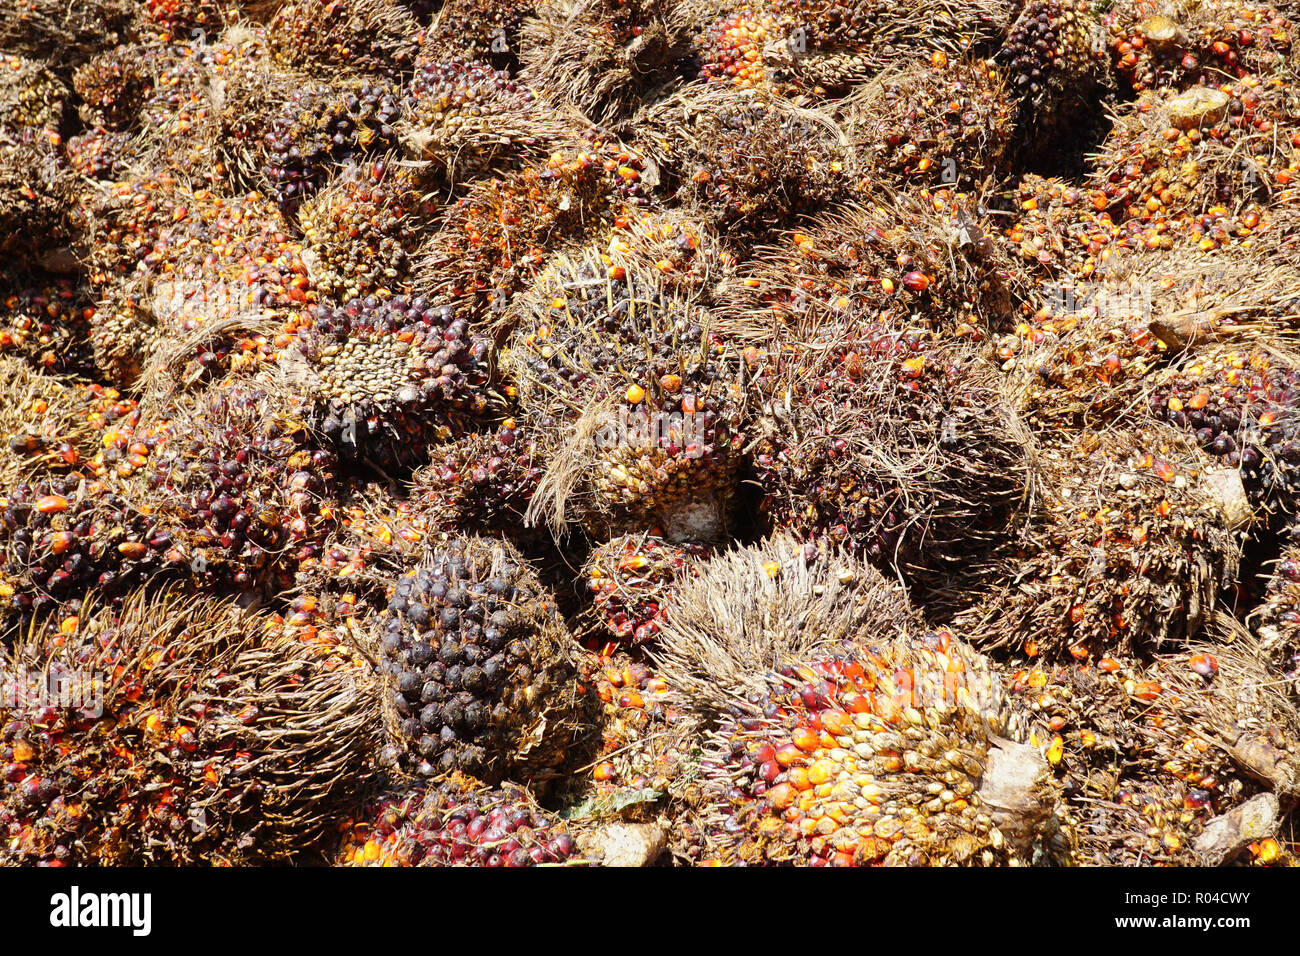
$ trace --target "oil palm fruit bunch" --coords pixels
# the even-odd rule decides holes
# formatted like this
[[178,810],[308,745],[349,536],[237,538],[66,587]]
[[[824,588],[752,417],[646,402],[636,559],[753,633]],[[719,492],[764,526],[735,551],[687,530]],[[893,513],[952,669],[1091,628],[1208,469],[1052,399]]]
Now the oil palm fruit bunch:
[[[1021,177],[1017,183],[1014,210],[1006,228],[995,233],[997,240],[1016,262],[1018,268],[1035,278],[1062,280],[1072,277],[1087,278],[1097,266],[1100,255],[1124,243],[1124,238],[1108,210],[1111,196],[1119,194],[1117,188],[1090,191],[1058,177],[1045,177],[1031,173]],[[1174,238],[1161,232],[1152,234],[1153,248],[1173,248]]]
[[395,78],[412,68],[418,48],[419,24],[408,10],[395,0],[291,0],[280,6],[267,27],[268,42],[275,59],[285,67],[295,69],[342,69],[358,73],[378,74]]
[[753,9],[741,9],[727,14],[706,25],[695,38],[701,78],[720,86],[747,89],[757,88],[778,89],[774,68],[770,70],[764,58],[764,52],[772,41],[776,43],[789,39],[781,31],[781,25],[771,13]]
[[72,187],[71,173],[62,156],[62,138],[54,131],[0,126],[0,251],[10,263],[20,266],[39,266],[45,258],[67,244],[72,237],[68,198]]
[[59,78],[40,62],[8,54],[0,54],[0,126],[58,130],[63,120],[70,96],[69,90]]
[[978,340],[990,329],[1005,325],[1014,313],[1014,304],[1029,295],[1010,256],[993,238],[995,228],[972,196],[941,190],[898,196],[887,202],[863,202],[823,213],[803,227],[780,233],[739,266],[722,299],[730,333],[756,341],[806,325],[851,320],[862,314],[893,328],[927,330]]
[[86,265],[92,283],[104,284],[115,278],[129,276],[153,255],[177,222],[188,216],[188,198],[186,191],[171,173],[160,171],[133,175],[80,193],[73,211],[74,221],[80,232],[98,237],[88,250]]
[[509,782],[494,788],[456,772],[439,781],[390,791],[378,796],[345,826],[335,864],[343,866],[456,866],[517,867],[580,862],[576,845],[563,822],[538,806],[526,790]]
[[165,551],[170,542],[156,518],[136,505],[132,487],[109,476],[90,479],[75,473],[41,475],[7,489],[0,519],[0,547],[4,566],[0,567],[0,598],[4,599],[7,614],[48,613],[61,606],[75,605],[94,588],[111,601],[170,567]]
[[21,358],[32,366],[54,374],[93,378],[94,363],[92,354],[91,328],[95,310],[90,290],[80,281],[39,273],[3,275],[0,279],[0,355],[9,355]]
[[352,158],[393,149],[397,145],[394,125],[401,114],[401,104],[395,86],[381,79],[348,78],[328,83],[314,82],[297,88],[288,97],[265,133],[265,160],[263,174],[272,187],[272,194],[281,204],[292,207],[306,195],[329,180],[332,167]]
[[584,566],[583,573],[592,601],[592,613],[599,624],[598,638],[636,646],[655,639],[668,608],[672,603],[678,582],[684,577],[697,573],[696,562],[713,552],[708,546],[686,542],[675,543],[655,535],[621,535],[593,549]]
[[79,62],[98,51],[126,40],[138,5],[127,0],[91,0],[73,5],[57,0],[7,0],[0,13],[0,48],[12,53],[61,65]]
[[787,223],[792,216],[813,211],[844,196],[846,184],[847,146],[828,116],[795,107],[789,100],[752,91],[717,88],[705,82],[686,86],[666,100],[643,108],[633,122],[637,132],[632,144],[654,160],[676,197],[713,223],[743,236]]
[[760,493],[757,509],[764,528],[788,530],[817,544],[845,548],[880,567],[892,569],[920,581],[967,567],[971,555],[989,551],[1010,530],[1029,483],[1029,444],[991,366],[962,350],[938,346],[922,334],[895,330],[873,323],[839,322],[820,329],[805,341],[818,343],[817,357],[782,356],[772,374],[759,380],[762,408],[749,461],[751,478]]
[[1103,57],[1106,51],[1106,34],[1085,0],[1032,0],[1025,4],[1009,28],[998,58],[1008,71],[1010,87],[1031,108],[1034,122],[1047,123],[1069,119],[1060,108],[1087,94],[1103,72]]
[[521,29],[535,11],[535,4],[530,0],[445,0],[430,27],[425,47],[429,49],[446,50],[459,57],[486,62],[498,69],[513,71],[518,65]]
[[174,41],[187,41],[196,39],[200,30],[205,34],[217,35],[237,13],[233,0],[147,0],[140,13],[140,19],[147,29],[156,30],[159,37]]
[[303,644],[260,642],[258,616],[240,612],[227,602],[170,591],[147,596],[137,591],[119,610],[97,609],[29,631],[11,650],[1,675],[19,685],[0,702],[0,757],[7,771],[0,795],[0,858],[9,864],[101,865],[252,864],[310,858],[321,851],[341,805],[355,804],[369,777],[367,762],[375,731],[374,700],[359,692],[348,671],[330,667]]
[[416,288],[431,298],[450,299],[500,318],[512,297],[541,273],[552,250],[606,230],[624,209],[618,189],[617,159],[603,158],[597,150],[564,148],[524,168],[476,182],[451,209],[430,238],[418,260],[415,273],[423,278]]
[[946,55],[936,53],[929,64],[897,68],[878,76],[836,105],[836,117],[850,139],[854,157],[853,172],[876,187],[885,180],[902,187],[920,186],[971,189],[1005,170],[1010,160],[1007,154],[1016,118],[1015,105],[999,72],[988,62],[976,60],[950,61]]
[[549,155],[551,145],[571,131],[542,104],[530,89],[484,62],[452,58],[423,61],[404,90],[401,131],[404,140],[415,156],[428,161],[450,181],[470,178],[495,165],[524,156]]
[[543,475],[541,452],[531,434],[514,419],[506,419],[494,433],[474,433],[429,449],[429,463],[412,474],[408,495],[415,509],[432,527],[448,531],[488,533],[538,543],[525,527],[525,518],[532,498]]
[[520,419],[547,448],[547,468],[529,517],[558,531],[574,519],[598,537],[659,525],[672,540],[710,540],[726,526],[734,493],[745,418],[742,359],[711,327],[710,314],[635,257],[589,249],[577,256],[559,256],[533,286],[511,306],[513,333],[503,367],[519,394]]
[[382,160],[370,163],[345,165],[329,186],[307,199],[299,209],[298,222],[304,237],[304,255],[313,285],[320,295],[344,302],[373,295],[381,299],[400,291],[408,291],[410,258],[417,246],[426,205],[410,176]]
[[534,17],[526,21],[521,38],[522,75],[531,83],[601,123],[631,114],[647,91],[671,79],[674,58],[685,53],[684,32],[671,0],[548,0],[539,4]]
[[372,460],[383,469],[413,465],[430,442],[462,435],[486,409],[489,345],[452,306],[435,307],[422,297],[379,300],[369,297],[349,302],[345,307],[321,306],[315,311],[314,324],[299,331],[298,340],[282,358],[287,375],[303,384],[312,405],[309,418],[314,427],[348,457]]
[[1241,3],[1236,0],[1216,0],[1155,13],[1136,3],[1119,5],[1105,17],[1109,32],[1110,50],[1116,69],[1138,93],[1161,88],[1181,91],[1202,84],[1215,85],[1251,74],[1264,76],[1286,68],[1293,58],[1295,26],[1287,16],[1266,4]]
[[79,111],[83,121],[119,130],[131,128],[137,123],[146,98],[155,89],[156,71],[166,58],[158,49],[131,44],[119,46],[99,54],[77,68],[72,78],[72,87],[82,102]]
[[1278,130],[1295,130],[1300,122],[1300,98],[1279,80],[1262,81],[1252,76],[1235,85],[1194,86],[1181,93],[1165,95],[1153,94],[1122,109],[1096,159],[1095,181],[1108,189],[1113,219],[1153,220],[1198,217],[1224,206],[1224,212],[1235,212],[1293,178],[1290,147],[1274,141]]
[[289,586],[304,549],[319,542],[335,521],[331,503],[336,482],[337,456],[316,445],[300,412],[279,393],[257,385],[235,383],[178,399],[169,410],[170,430],[150,457],[143,476],[154,517],[162,528],[168,560],[180,568],[189,568],[199,581],[246,591],[262,587],[277,589]]
[[100,434],[105,412],[116,405],[117,393],[99,386],[73,383],[36,370],[17,358],[0,355],[0,394],[4,397],[0,409],[0,488],[12,488],[24,474],[42,471],[66,471],[87,464],[100,449]]
[[[1011,708],[992,663],[944,631],[927,631],[900,590],[869,567],[839,554],[806,555],[806,549],[787,539],[719,558],[683,587],[666,620],[656,657],[664,679],[689,709],[719,722],[707,739],[701,769],[713,796],[697,860],[734,865],[992,864],[1028,857],[1033,844],[1047,842],[1053,810],[1046,763],[1038,753],[1004,739],[1017,734]],[[984,801],[1013,764],[1027,771],[1015,793]]]
[[[1289,806],[1296,786],[1297,758],[1289,735],[1296,722],[1295,709],[1251,637],[1240,631],[1231,643],[1198,641],[1147,663],[1105,656],[1094,662],[1028,667],[1008,675],[1008,690],[1026,715],[1032,739],[1044,750],[1063,791],[1078,840],[1077,861],[1086,865],[1217,865],[1230,860],[1206,831],[1209,823],[1233,825],[1233,812],[1247,803],[1273,805],[1271,813],[1259,814],[1266,828],[1253,838],[1260,843],[1277,827],[1278,801]],[[1245,851],[1244,840],[1229,849],[1233,854]]]
[[114,131],[97,126],[82,133],[68,137],[65,148],[68,164],[77,175],[95,180],[113,180],[121,178],[125,172],[123,162],[130,140],[129,134],[122,131]]
[[569,670],[576,648],[550,596],[516,550],[504,542],[464,536],[434,545],[416,570],[398,579],[386,612],[379,619],[387,744],[380,761],[427,778],[458,769],[494,781],[507,774],[542,778],[561,762],[572,732],[567,719],[577,701]]
[[1262,343],[1257,347],[1250,346],[1217,345],[1192,354],[1162,376],[1149,395],[1151,413],[1190,434],[1204,452],[1227,467],[1239,472],[1252,504],[1271,512],[1291,513],[1296,507],[1295,492],[1300,486],[1295,464],[1300,461],[1300,445],[1296,439],[1295,405],[1300,399],[1300,368],[1291,352]]
[[1177,641],[1194,637],[1208,618],[1220,589],[1234,579],[1239,559],[1241,514],[1239,496],[1230,495],[1224,473],[1175,429],[1164,424],[1141,424],[1099,432],[1088,431],[1039,449],[1040,480],[1039,505],[1021,541],[1012,547],[997,577],[1006,584],[957,616],[958,625],[975,646],[1009,646],[1053,660],[1067,654],[1081,661],[1107,654],[1148,654]]
[[1285,679],[1287,688],[1293,695],[1300,692],[1300,550],[1297,546],[1294,533],[1289,533],[1281,553],[1268,578],[1261,602],[1248,621],[1259,642],[1261,652],[1273,668]]
[[597,813],[617,807],[623,817],[660,812],[660,798],[667,793],[679,807],[686,808],[702,799],[693,774],[698,766],[700,733],[699,721],[676,700],[666,680],[645,663],[620,654],[584,656],[581,666],[583,684],[593,688],[602,714],[597,724],[600,736],[584,788],[573,796],[583,798],[576,804]]

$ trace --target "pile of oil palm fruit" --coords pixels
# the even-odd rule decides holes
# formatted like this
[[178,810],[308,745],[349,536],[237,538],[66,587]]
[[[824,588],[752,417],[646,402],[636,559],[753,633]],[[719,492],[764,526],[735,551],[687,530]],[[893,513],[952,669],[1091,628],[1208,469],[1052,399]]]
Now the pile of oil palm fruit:
[[7,865],[786,866],[1268,866],[1295,862],[1300,757],[1300,3],[1219,0],[164,0],[0,0],[0,862]]

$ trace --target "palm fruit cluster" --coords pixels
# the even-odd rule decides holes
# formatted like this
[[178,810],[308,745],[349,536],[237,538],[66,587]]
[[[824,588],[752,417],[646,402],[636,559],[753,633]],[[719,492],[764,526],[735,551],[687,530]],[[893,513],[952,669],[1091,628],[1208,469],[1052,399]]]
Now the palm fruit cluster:
[[578,850],[563,821],[539,807],[524,788],[507,783],[493,789],[456,772],[441,781],[385,793],[369,803],[360,816],[346,824],[336,859],[336,866],[436,866],[521,867],[582,862]]
[[0,19],[0,48],[22,56],[51,61],[53,65],[64,65],[125,40],[138,7],[128,0],[87,0],[81,3],[69,4],[60,0],[11,0],[4,9],[5,16]]
[[520,57],[525,77],[542,88],[559,92],[565,101],[595,119],[605,121],[630,114],[640,104],[643,93],[669,80],[674,57],[684,53],[682,25],[670,0],[548,0],[538,5],[535,17],[527,21],[522,33]]
[[634,158],[626,150],[603,156],[601,149],[562,149],[524,168],[477,181],[450,210],[423,248],[415,269],[421,279],[416,288],[435,298],[449,298],[500,315],[515,294],[525,287],[542,271],[552,247],[575,243],[611,225],[621,208],[618,185],[624,178],[637,179],[640,173],[620,161]]
[[401,127],[404,138],[415,155],[430,162],[451,181],[471,177],[495,165],[524,156],[549,155],[549,146],[568,131],[565,124],[542,109],[536,95],[509,75],[482,62],[451,58],[423,62],[404,90]]
[[507,355],[507,374],[518,389],[522,422],[553,450],[530,516],[558,528],[575,519],[596,534],[658,525],[674,540],[707,540],[725,528],[735,489],[745,411],[741,358],[710,325],[710,314],[636,256],[587,250],[582,255],[558,258],[511,309],[515,328]]
[[957,618],[968,639],[976,645],[1009,646],[1028,656],[1094,658],[1107,653],[1148,654],[1173,642],[1194,637],[1212,612],[1219,591],[1236,577],[1241,544],[1239,530],[1243,517],[1231,492],[1233,475],[1224,473],[1175,429],[1155,423],[1120,430],[1089,432],[1039,449],[1042,482],[1038,505],[1021,540],[994,561],[1007,561],[999,577],[1004,583]]
[[[1294,178],[1289,144],[1274,143],[1276,129],[1294,129],[1300,119],[1300,102],[1293,91],[1279,82],[1250,77],[1235,85],[1201,85],[1157,99],[1155,93],[1125,110],[1116,121],[1102,151],[1094,179],[1106,186],[1113,219],[1151,219],[1200,217],[1221,206],[1221,214],[1238,211]],[[1214,248],[1218,243],[1211,235],[1200,240],[1203,247]]]
[[602,628],[597,639],[612,640],[621,644],[639,645],[655,639],[662,620],[672,602],[678,580],[695,572],[695,562],[710,555],[712,551],[708,546],[686,542],[675,543],[654,535],[623,535],[595,548],[588,557],[583,572],[592,601],[592,611]]
[[396,145],[394,125],[401,114],[401,102],[393,85],[380,79],[352,78],[328,83],[315,82],[296,88],[280,106],[264,134],[265,159],[262,172],[271,187],[272,195],[282,204],[292,209],[301,199],[328,181],[332,167],[359,156],[391,149]]
[[140,18],[151,27],[159,31],[159,36],[176,41],[195,39],[199,30],[206,34],[217,35],[234,12],[230,0],[146,0]]
[[994,369],[975,356],[934,342],[927,333],[896,329],[874,322],[849,319],[814,327],[798,338],[816,349],[802,355],[788,346],[776,355],[776,368],[758,381],[763,404],[750,459],[751,480],[760,492],[756,509],[765,529],[785,529],[818,544],[845,548],[879,566],[928,577],[939,567],[968,563],[970,555],[993,546],[1008,529],[1029,481],[1027,444],[1009,404],[1002,397]]
[[304,259],[309,265],[309,275],[318,294],[344,302],[373,295],[381,299],[409,289],[409,262],[419,243],[420,195],[410,177],[380,161],[366,164],[345,166],[331,184],[305,201],[298,211],[298,222],[304,237]]
[[289,377],[301,383],[311,404],[310,423],[346,456],[375,461],[381,467],[408,466],[418,461],[428,443],[462,434],[487,407],[487,344],[451,306],[434,307],[422,297],[379,300],[368,296],[339,308],[326,305],[316,308],[313,324],[302,329],[286,360]]
[[1300,486],[1295,464],[1300,461],[1300,443],[1296,440],[1294,406],[1300,395],[1300,369],[1287,350],[1221,345],[1194,353],[1162,376],[1148,395],[1152,414],[1189,433],[1205,453],[1240,474],[1245,490],[1254,506],[1290,514],[1296,507],[1295,492]]
[[853,147],[853,174],[863,180],[862,191],[868,195],[883,180],[901,187],[919,186],[969,189],[1002,172],[1010,161],[1007,155],[1016,119],[1015,105],[995,67],[984,61],[950,61],[945,54],[935,54],[931,64],[880,75],[836,106],[836,111]]
[[96,127],[84,133],[70,137],[66,142],[65,151],[68,163],[74,172],[83,177],[102,180],[119,178],[124,171],[122,162],[131,139],[127,132],[108,130],[102,127]]
[[1179,9],[1154,12],[1136,4],[1122,4],[1104,18],[1108,28],[1111,55],[1117,70],[1138,93],[1157,88],[1181,90],[1201,84],[1215,85],[1252,74],[1265,75],[1286,69],[1292,58],[1294,26],[1288,17],[1267,5],[1238,2],[1234,0],[1215,0],[1195,5],[1184,5]]
[[[1285,854],[1277,844],[1278,801],[1288,806],[1295,790],[1297,764],[1292,735],[1297,713],[1248,634],[1234,624],[1230,642],[1196,642],[1147,664],[1106,656],[1093,662],[1025,667],[1008,675],[1007,686],[1059,781],[1078,842],[1075,859],[1083,865],[1212,865],[1244,859],[1254,863],[1278,862]],[[1261,828],[1248,848],[1243,840],[1225,852],[1205,837],[1209,821],[1231,822],[1231,813],[1247,803],[1269,805],[1254,825]]]
[[58,130],[63,120],[70,96],[67,86],[42,63],[3,53],[0,57],[0,126]]
[[429,449],[429,463],[412,474],[409,496],[420,516],[426,518],[430,526],[449,531],[507,534],[516,540],[522,535],[530,502],[543,476],[542,455],[530,433],[514,419],[505,419],[493,434],[474,433]]
[[576,702],[569,671],[573,654],[572,641],[551,597],[518,553],[505,542],[459,536],[433,545],[417,570],[401,577],[379,622],[387,744],[381,756],[382,762],[427,778],[458,769],[489,779],[501,779],[507,772],[543,778],[563,757],[569,738],[568,716]]
[[321,851],[341,802],[354,800],[369,776],[368,761],[376,723],[370,700],[357,693],[347,672],[329,668],[303,645],[287,642],[267,646],[257,641],[258,619],[220,601],[165,591],[150,597],[135,593],[120,610],[97,609],[31,629],[6,655],[0,678],[7,688],[0,705],[0,761],[6,769],[0,799],[0,860],[12,865],[255,864],[307,858]]
[[1046,116],[1034,116],[1039,121],[1069,119],[1069,116],[1052,116],[1061,104],[1076,101],[1080,94],[1086,94],[1100,72],[1102,55],[1105,51],[1105,34],[1086,3],[1081,0],[1031,0],[1023,8],[1010,28],[998,57],[1009,73],[1011,88],[1037,110],[1048,111]]
[[535,12],[535,4],[529,0],[444,0],[431,24],[425,49],[447,50],[461,58],[486,62],[498,69],[513,71],[518,65],[522,29]]
[[161,57],[154,51],[144,51],[133,45],[123,45],[102,53],[78,67],[72,78],[72,87],[81,101],[81,118],[88,124],[102,125],[114,129],[124,129],[135,123],[147,97],[154,91],[156,79],[154,72]]
[[323,74],[337,69],[395,77],[411,69],[417,52],[419,25],[411,13],[396,0],[292,0],[280,5],[267,27],[268,43],[276,60],[290,69],[315,69]]
[[245,591],[260,588],[276,591],[290,585],[298,562],[315,547],[333,524],[337,455],[314,444],[302,411],[286,401],[283,394],[253,384],[222,385],[193,397],[182,398],[167,410],[169,425],[143,471],[144,494],[160,527],[160,542],[168,561],[193,573],[199,581]]
[[91,325],[95,315],[93,300],[84,285],[70,279],[30,273],[0,279],[0,354],[20,357],[31,365],[56,374],[86,376],[94,367],[91,337]]
[[1300,693],[1300,554],[1292,534],[1268,577],[1262,599],[1249,622],[1258,638],[1262,653],[1285,681],[1291,694]]
[[668,794],[676,804],[689,806],[700,799],[696,770],[699,762],[698,718],[675,697],[667,681],[646,664],[619,654],[586,656],[581,663],[581,677],[585,685],[593,689],[600,706],[600,717],[596,722],[599,738],[584,785],[578,806],[593,810],[618,804],[624,815],[655,813],[663,796]]
[[704,83],[687,86],[665,102],[641,109],[634,123],[638,132],[633,144],[656,161],[660,174],[670,183],[678,200],[722,228],[742,233],[759,232],[800,213],[811,212],[842,197],[847,186],[847,152],[842,138],[827,119],[802,112],[787,100],[752,91],[720,89]]
[[778,42],[786,38],[779,35],[780,26],[773,15],[754,10],[743,9],[724,16],[708,24],[696,39],[701,66],[700,74],[707,82],[743,89],[772,86],[774,80],[763,57],[770,41]]
[[0,251],[10,263],[23,267],[38,267],[68,241],[70,231],[68,201],[70,173],[61,155],[62,139],[55,131],[0,126]]

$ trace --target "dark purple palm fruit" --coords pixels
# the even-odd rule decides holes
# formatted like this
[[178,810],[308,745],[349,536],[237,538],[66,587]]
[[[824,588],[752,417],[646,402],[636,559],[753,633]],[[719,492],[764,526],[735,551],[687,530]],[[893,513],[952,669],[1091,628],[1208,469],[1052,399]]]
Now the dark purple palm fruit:
[[381,762],[427,778],[458,769],[494,781],[507,773],[541,777],[561,761],[569,741],[566,716],[575,700],[569,665],[575,648],[553,600],[514,548],[503,542],[464,536],[435,546],[418,569],[398,580],[387,610],[380,618],[383,679],[386,685],[385,724],[388,742]]

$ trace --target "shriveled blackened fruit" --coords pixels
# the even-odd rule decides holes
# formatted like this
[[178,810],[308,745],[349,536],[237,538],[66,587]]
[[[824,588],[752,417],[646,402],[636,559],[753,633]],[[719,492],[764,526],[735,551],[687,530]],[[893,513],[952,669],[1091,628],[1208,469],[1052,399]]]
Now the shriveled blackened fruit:
[[404,90],[401,131],[407,146],[452,181],[470,178],[488,168],[522,155],[535,157],[549,155],[549,146],[566,133],[576,134],[544,107],[531,90],[483,62],[451,58],[430,61],[422,64]]
[[602,537],[657,525],[673,540],[709,540],[727,524],[740,454],[745,403],[741,358],[711,327],[709,312],[673,288],[669,280],[633,257],[589,250],[580,257],[559,256],[511,312],[516,326],[506,364],[520,399],[520,419],[547,447],[551,458],[530,517],[556,527],[575,520]]
[[381,302],[371,297],[338,308],[318,307],[313,326],[303,331],[286,359],[288,375],[304,384],[312,404],[311,421],[346,456],[371,459],[382,467],[409,466],[419,461],[429,443],[462,435],[487,408],[488,345],[451,306],[434,307],[422,298],[395,298]]
[[319,294],[343,302],[372,295],[382,299],[399,292],[408,291],[410,258],[418,243],[422,214],[428,210],[412,177],[384,162],[346,165],[330,185],[304,202],[297,216],[305,241],[304,258],[308,264],[312,282]]
[[169,536],[166,546],[169,560],[189,568],[202,581],[247,590],[262,587],[277,591],[289,585],[303,550],[317,545],[334,521],[328,506],[334,491],[337,458],[333,452],[316,448],[306,425],[284,395],[245,385],[222,385],[205,394],[180,400],[171,411],[170,434],[150,458],[145,474],[156,524]]
[[877,77],[835,106],[836,116],[853,146],[851,169],[864,195],[872,195],[884,180],[901,187],[921,186],[969,189],[1004,171],[1011,159],[1007,154],[1015,122],[1015,103],[998,71],[985,61],[948,61],[945,57],[934,64],[894,70]]
[[64,117],[70,94],[65,84],[41,62],[5,54],[0,56],[0,127],[20,127],[58,131]]
[[686,542],[678,544],[653,535],[623,535],[593,549],[582,571],[592,599],[592,615],[599,626],[598,640],[636,645],[654,640],[671,605],[677,585],[682,577],[698,573],[697,562],[713,552],[708,546]]
[[1007,645],[1048,658],[1094,659],[1106,653],[1146,655],[1196,635],[1207,621],[1220,589],[1235,578],[1240,554],[1239,517],[1220,494],[1221,485],[1209,477],[1217,465],[1174,428],[1154,422],[1139,428],[1084,433],[1070,442],[1041,448],[1037,457],[1040,477],[1037,512],[1005,555],[993,555],[1000,587],[956,619],[969,640],[977,645]]
[[1296,510],[1300,481],[1300,362],[1285,349],[1241,348],[1218,345],[1193,354],[1163,376],[1149,397],[1153,414],[1192,434],[1202,450],[1229,468],[1237,470],[1254,506],[1290,514]]
[[291,0],[280,6],[267,28],[268,42],[276,59],[285,66],[305,69],[342,68],[359,73],[379,74],[395,78],[411,69],[418,45],[419,24],[408,10],[395,0]]
[[9,864],[102,865],[252,864],[311,859],[333,835],[333,821],[344,807],[354,806],[368,786],[377,734],[377,695],[361,692],[353,674],[297,642],[264,638],[265,618],[240,611],[227,602],[167,590],[150,596],[136,591],[119,610],[100,608],[35,627],[17,640],[0,673],[6,692],[0,698],[0,764],[6,771],[0,793],[0,861]]
[[390,149],[397,145],[393,125],[400,114],[400,102],[394,85],[382,80],[349,79],[335,83],[312,83],[293,92],[265,134],[266,158],[263,172],[278,202],[292,206],[329,180],[332,167],[352,157]]
[[0,278],[0,354],[20,357],[32,366],[52,373],[93,378],[94,361],[90,333],[95,315],[94,301],[90,290],[80,282],[39,274]]
[[1088,91],[1099,76],[1106,35],[1083,0],[1032,0],[1021,11],[1009,31],[997,58],[1009,71],[1012,90],[1030,105],[1033,122],[1044,122],[1069,119],[1052,115],[1061,103]]
[[722,227],[745,234],[787,223],[792,215],[811,212],[844,196],[847,185],[845,170],[847,152],[829,119],[809,110],[796,108],[788,100],[743,90],[719,89],[705,82],[688,86],[663,103],[642,109],[635,121],[634,145],[656,161],[661,174],[670,177],[678,196]]
[[530,543],[540,543],[545,533],[526,528],[525,519],[530,502],[543,475],[542,455],[530,433],[513,419],[507,419],[494,434],[472,434],[429,450],[429,463],[412,475],[409,493],[413,512],[431,527],[449,531],[503,534],[515,540],[529,539]]
[[574,693],[568,669],[574,647],[552,599],[515,549],[502,542],[465,536],[435,546],[418,570],[399,579],[386,613],[380,618],[383,675],[386,683],[385,724],[389,742],[382,760],[425,777],[457,769],[492,780],[506,775],[540,778],[559,763],[569,742],[566,721]]
[[342,844],[334,861],[340,866],[455,866],[514,867],[564,863],[577,855],[576,847],[563,822],[538,806],[526,790],[509,782],[493,789],[458,772],[443,780],[383,794],[368,805],[360,816],[346,823]]
[[78,68],[72,79],[73,88],[83,102],[80,111],[84,122],[119,130],[136,125],[146,97],[153,91],[159,65],[167,56],[155,48],[130,45],[124,45],[101,53]]
[[521,45],[522,77],[566,103],[572,104],[599,123],[626,117],[639,106],[647,92],[670,78],[675,59],[685,53],[685,28],[672,3],[662,0],[546,0],[538,5],[537,15],[526,22]]
[[445,0],[432,24],[427,47],[436,50],[445,50],[463,58],[487,62],[498,69],[513,70],[518,62],[520,46],[520,30],[527,18],[534,12],[535,4],[532,0]]

